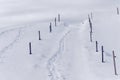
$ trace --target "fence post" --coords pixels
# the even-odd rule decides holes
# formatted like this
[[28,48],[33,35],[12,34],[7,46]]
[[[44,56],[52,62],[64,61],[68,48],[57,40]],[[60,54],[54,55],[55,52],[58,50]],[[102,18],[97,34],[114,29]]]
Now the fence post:
[[52,23],[50,23],[49,30],[50,28],[50,32],[52,32]]
[[90,40],[92,43],[92,31],[93,33],[92,28],[92,24],[90,16],[88,14],[88,18],[90,27]]
[[119,8],[117,6],[117,13],[119,16]]
[[39,40],[41,40],[41,35],[39,30],[38,32],[39,36]]
[[31,46],[31,42],[29,42],[29,52],[30,56],[32,53]]
[[89,16],[89,20],[90,30],[91,34],[93,32],[92,29],[92,23],[90,18]]
[[96,40],[96,52],[98,52],[98,42]]
[[115,57],[116,58],[114,51],[112,52],[113,54],[113,61],[114,67],[115,75],[117,75],[116,63]]
[[58,14],[58,22],[60,22],[61,18],[60,19],[60,14]]
[[56,17],[55,19],[55,28],[57,26]]
[[92,32],[90,32],[90,40],[92,43]]
[[104,63],[104,50],[103,46],[101,46],[102,54],[102,63]]

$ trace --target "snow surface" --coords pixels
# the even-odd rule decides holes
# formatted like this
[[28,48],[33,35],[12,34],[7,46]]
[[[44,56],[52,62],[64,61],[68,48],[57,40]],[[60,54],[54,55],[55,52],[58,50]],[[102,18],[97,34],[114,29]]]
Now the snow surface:
[[[119,7],[120,1],[118,0],[33,0],[0,0],[0,80],[120,80],[120,70],[119,65],[120,67],[119,59],[120,61],[120,56],[119,52],[120,52],[119,46],[120,40],[119,36],[120,32],[119,30],[120,22],[119,24],[120,19],[120,15],[117,15],[116,7]],[[92,14],[91,18],[93,25],[93,42],[91,43],[89,38],[90,26],[89,28],[88,14]],[[117,67],[117,71],[118,75],[114,74],[112,50],[115,50],[116,59]],[[103,44],[105,51],[104,56],[105,54],[105,63],[101,63],[101,47]],[[61,14],[61,22],[57,22],[57,26],[54,26],[54,18],[59,14]],[[95,41],[98,41],[99,45],[99,52],[95,52]],[[32,55],[29,54],[29,41],[32,45]],[[52,33],[49,32],[49,25],[52,21]],[[38,31],[41,31],[41,40],[37,40],[39,39],[38,35]]]

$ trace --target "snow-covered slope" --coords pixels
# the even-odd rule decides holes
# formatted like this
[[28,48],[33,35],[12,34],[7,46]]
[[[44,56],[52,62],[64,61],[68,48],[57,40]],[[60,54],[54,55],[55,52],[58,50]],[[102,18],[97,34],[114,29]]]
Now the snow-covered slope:
[[[120,67],[119,59],[120,61],[119,52],[120,52],[119,47],[119,35],[120,15],[117,15],[116,11],[116,7],[119,7],[120,1],[118,0],[33,0],[0,0],[0,80],[120,80],[120,75],[119,77],[120,72],[119,65]],[[89,27],[88,14],[92,14],[93,32],[93,41],[91,44],[89,37],[89,31],[90,31]],[[117,71],[118,75],[116,77],[114,74],[112,55],[112,50],[115,50],[116,57]],[[105,54],[105,63],[101,63],[101,47],[103,44],[105,51],[104,56]],[[58,16],[59,13],[61,16],[61,22],[57,22],[57,26],[54,25],[54,18]],[[95,41],[98,41],[99,45],[99,52],[95,53]],[[32,50],[32,55],[29,54],[29,42],[31,42]],[[49,32],[49,23],[52,22],[52,33]],[[41,33],[41,40],[39,40],[38,31],[42,32]]]
[[62,19],[66,21],[77,22],[83,18],[85,18],[86,15],[89,15],[87,14],[96,10],[103,10],[107,8],[111,9],[111,7],[114,8],[119,5],[117,4],[120,3],[120,1],[118,0],[33,0],[35,1],[31,0],[0,0],[0,25],[1,27],[6,26],[15,25],[33,22],[40,22],[52,20],[56,15],[56,14],[60,13],[63,17]]

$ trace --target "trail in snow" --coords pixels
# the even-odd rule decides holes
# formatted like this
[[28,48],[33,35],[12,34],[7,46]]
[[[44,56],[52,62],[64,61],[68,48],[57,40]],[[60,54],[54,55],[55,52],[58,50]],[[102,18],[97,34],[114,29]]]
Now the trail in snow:
[[[0,35],[0,39],[1,37],[1,36],[5,36],[6,38],[6,42],[7,41],[7,37],[9,37],[15,35],[15,37],[11,40],[9,40],[7,44],[4,44],[4,48],[3,46],[0,50],[0,54],[2,54],[16,43],[19,39],[22,32],[22,29],[25,28],[32,27],[34,24],[30,24],[32,25],[30,26],[31,25],[25,26],[25,24],[23,25],[17,25],[17,28],[11,26],[10,28],[5,28],[5,31],[4,28],[2,31],[1,29]],[[8,36],[6,36],[6,35],[7,35]],[[1,39],[1,40],[2,40],[3,39]]]
[[[88,37],[86,31],[87,33],[86,29],[87,25],[86,27],[87,22],[85,22],[85,23],[77,27],[76,25],[76,29],[69,34],[65,39],[65,46],[66,44],[64,55],[63,54],[61,58],[58,58],[62,60],[57,60],[59,61],[55,63],[58,64],[62,65],[62,68],[58,68],[61,72],[61,73],[65,75],[67,80],[87,80],[92,79],[92,80],[96,78],[92,72],[89,70],[91,69],[89,64],[88,57],[89,52],[88,51],[85,47],[86,40],[87,41],[90,39],[85,37]],[[65,67],[67,68],[64,68]]]
[[[64,75],[60,72],[59,72],[58,68],[61,66],[58,66],[56,62],[58,61],[58,58],[61,62],[62,60],[58,57],[61,55],[63,54],[61,53],[65,53],[66,54],[64,51],[65,48],[68,47],[71,48],[71,52],[76,52],[76,55],[78,55],[73,57],[78,59],[76,59],[75,58],[75,63],[73,60],[72,64],[73,63],[74,66],[75,64],[75,68],[73,69],[76,69],[71,72],[75,71],[79,71],[79,69],[80,68],[76,67],[79,63],[77,62],[76,64],[76,61],[80,61],[79,60],[79,58],[81,58],[80,60],[81,60],[83,60],[79,62],[83,63],[79,65],[79,67],[82,66],[86,67],[81,69],[83,69],[82,72],[83,72],[82,76],[79,78],[79,77],[78,73],[82,73],[81,72],[77,72],[77,78],[74,77],[73,79],[77,79],[75,80],[80,79],[86,79],[82,77],[84,76],[83,75],[84,75],[89,71],[88,64],[86,65],[82,62],[86,62],[87,64],[86,58],[85,60],[86,54],[83,53],[89,53],[85,51],[87,51],[84,47],[83,45],[84,43],[82,39],[85,38],[83,37],[84,35],[80,33],[84,33],[84,30],[86,26],[83,26],[83,24],[81,25],[76,27],[75,25],[71,27],[69,31],[66,33],[65,34],[62,38],[59,43],[59,48],[57,52],[48,60],[48,66],[47,64],[49,72],[50,76],[49,74],[51,80],[66,80],[66,76],[62,76]],[[75,40],[73,41],[72,42],[70,37],[68,40],[67,37],[71,36],[72,36],[74,40],[74,38],[74,36],[76,40],[77,39],[78,41]],[[69,42],[70,40],[70,44],[73,43],[72,45],[68,46],[66,46],[65,41],[66,43],[66,39],[67,39],[67,42]],[[81,44],[78,43],[80,38],[80,40],[81,41],[82,40]],[[81,54],[80,52],[80,56],[77,51],[82,52]],[[70,59],[69,55],[66,57]],[[75,36],[76,36],[77,34],[77,38]],[[79,44],[80,46],[77,45]],[[75,45],[74,47],[72,46]],[[75,76],[74,73],[73,75]],[[76,41],[75,43],[74,41]],[[67,53],[69,53],[68,51]],[[91,77],[90,75],[89,77]],[[86,25],[86,22],[85,23]]]
[[[7,49],[14,45],[15,42],[19,39],[21,31],[20,27],[18,30],[18,33],[13,41],[4,47],[0,52],[0,53],[4,53]],[[0,36],[5,34],[6,33],[7,33],[17,30],[15,29],[11,29],[13,30],[9,30],[1,33]],[[8,35],[9,35],[10,34],[8,34]],[[11,34],[11,36],[12,36],[12,35]]]
[[61,76],[58,71],[56,71],[54,63],[57,58],[64,50],[64,38],[72,31],[69,31],[66,33],[65,34],[59,42],[59,48],[57,52],[48,60],[48,65],[47,66],[49,71],[49,75],[51,78],[51,80],[64,80],[64,77]]

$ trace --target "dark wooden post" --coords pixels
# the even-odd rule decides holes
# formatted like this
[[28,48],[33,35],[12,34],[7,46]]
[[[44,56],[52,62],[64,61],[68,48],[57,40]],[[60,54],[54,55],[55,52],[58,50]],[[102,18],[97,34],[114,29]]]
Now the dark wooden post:
[[117,6],[117,13],[119,16],[119,8]]
[[92,23],[90,18],[89,20],[90,26],[91,34],[93,32],[92,29]]
[[90,32],[92,33],[93,32],[92,29],[92,22],[90,16],[88,14],[88,18],[90,27]]
[[92,24],[90,16],[88,14],[88,18],[90,27],[90,40],[92,43],[92,32],[93,34],[92,28]]
[[52,23],[50,23],[49,30],[50,28],[50,32],[52,32]]
[[90,40],[92,43],[92,32],[90,32]]
[[58,14],[58,22],[60,22],[61,18],[60,19],[60,14]]
[[114,67],[115,75],[117,75],[116,63],[115,57],[116,58],[114,51],[112,52],[113,54],[113,61]]
[[55,26],[57,26],[57,22],[55,17]]
[[31,42],[29,42],[29,52],[30,56],[32,53],[31,46]]
[[98,52],[98,42],[96,40],[96,52]]
[[39,40],[41,40],[41,35],[39,30],[38,32],[39,36]]
[[104,50],[103,46],[101,46],[102,54],[102,63],[104,63]]

